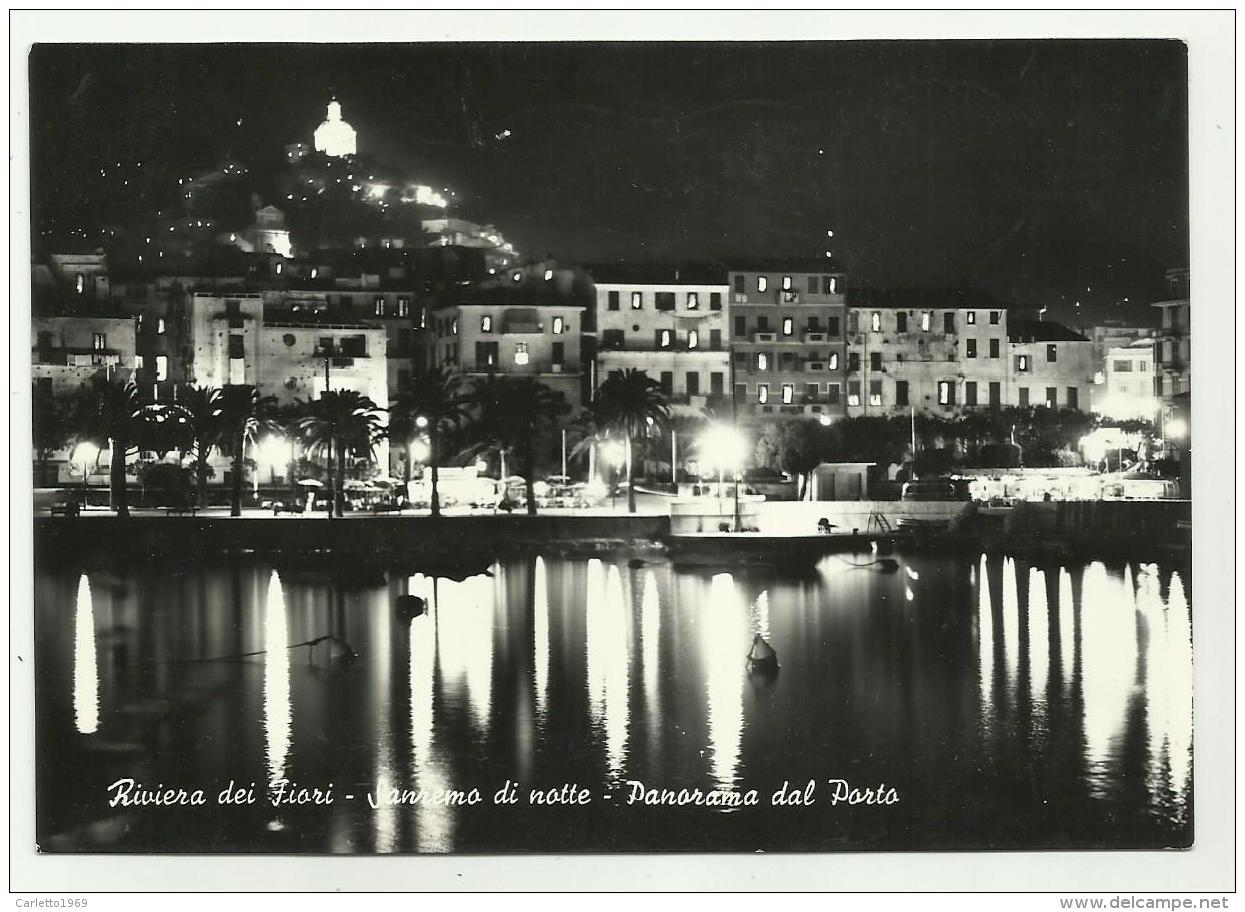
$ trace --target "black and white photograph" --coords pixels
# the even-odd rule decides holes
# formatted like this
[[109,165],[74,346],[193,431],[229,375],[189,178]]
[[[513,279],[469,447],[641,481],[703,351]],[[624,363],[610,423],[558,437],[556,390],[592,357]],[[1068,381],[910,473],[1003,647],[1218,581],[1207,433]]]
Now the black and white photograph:
[[[847,39],[793,29],[787,40],[420,40],[251,37],[239,12],[237,41],[33,42],[28,50],[29,299],[11,298],[17,346],[29,312],[28,433],[34,533],[31,601],[12,622],[32,627],[33,851],[40,856],[306,856],[1190,850],[1197,842],[1194,705],[1194,496],[1233,499],[1234,479],[1193,476],[1192,337],[1189,44],[1170,37]],[[1198,333],[1215,333],[1229,300],[1199,301]]]

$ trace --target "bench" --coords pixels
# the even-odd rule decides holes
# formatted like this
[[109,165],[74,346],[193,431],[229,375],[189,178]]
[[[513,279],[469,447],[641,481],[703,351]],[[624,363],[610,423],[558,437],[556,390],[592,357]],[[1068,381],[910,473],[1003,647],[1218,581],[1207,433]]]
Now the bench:
[[197,505],[176,505],[174,506],[168,506],[164,507],[166,515],[196,515],[198,509]]

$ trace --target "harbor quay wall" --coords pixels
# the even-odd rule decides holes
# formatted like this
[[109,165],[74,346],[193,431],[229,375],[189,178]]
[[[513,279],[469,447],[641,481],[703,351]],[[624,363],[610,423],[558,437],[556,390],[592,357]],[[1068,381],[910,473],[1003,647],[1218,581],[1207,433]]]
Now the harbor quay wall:
[[670,531],[667,515],[581,516],[554,515],[492,515],[431,518],[427,516],[328,519],[323,516],[308,518],[153,516],[95,516],[79,518],[35,517],[34,525],[36,558],[84,558],[94,554],[125,556],[198,555],[242,551],[265,553],[324,551],[336,557],[353,557],[372,560],[423,553],[449,554],[495,552],[544,546],[563,547],[581,543],[613,544],[650,543],[659,541]]
[[[971,510],[971,504],[964,502],[931,501],[921,502],[877,501],[765,501],[740,503],[741,527],[774,536],[801,536],[817,534],[820,519],[826,518],[838,533],[886,534],[898,530],[901,520],[946,522],[967,515]],[[733,525],[734,507],[732,498],[700,499],[694,502],[675,502],[671,504],[671,533],[716,532],[722,522]]]

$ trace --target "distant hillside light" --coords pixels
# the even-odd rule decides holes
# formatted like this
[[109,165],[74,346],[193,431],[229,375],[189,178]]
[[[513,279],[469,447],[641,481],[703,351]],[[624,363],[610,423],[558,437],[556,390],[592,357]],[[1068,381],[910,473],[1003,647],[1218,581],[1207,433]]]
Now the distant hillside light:
[[544,281],[552,281],[554,273],[552,269],[546,269],[544,273]]

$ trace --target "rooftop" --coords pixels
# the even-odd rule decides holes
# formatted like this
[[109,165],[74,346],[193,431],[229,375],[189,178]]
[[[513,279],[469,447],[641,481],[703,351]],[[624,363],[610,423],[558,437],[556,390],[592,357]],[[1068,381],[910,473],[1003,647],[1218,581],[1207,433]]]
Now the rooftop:
[[930,286],[894,287],[862,286],[847,289],[847,305],[853,307],[867,307],[909,309],[959,309],[963,308],[1008,310],[1009,304],[980,289]]
[[1054,321],[1044,321],[1021,319],[1008,321],[1008,342],[1089,342],[1087,338],[1064,325]]
[[724,262],[725,268],[730,272],[766,273],[770,274],[787,273],[842,274],[846,271],[843,263],[827,258],[804,257],[800,258],[748,258],[727,258]]
[[715,284],[727,286],[727,270],[724,265],[715,263],[618,263],[588,265],[585,269],[595,282],[603,284],[647,284],[652,285],[693,284],[700,285]]

